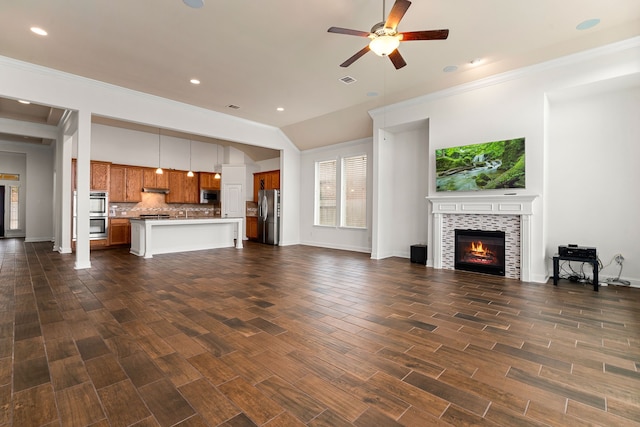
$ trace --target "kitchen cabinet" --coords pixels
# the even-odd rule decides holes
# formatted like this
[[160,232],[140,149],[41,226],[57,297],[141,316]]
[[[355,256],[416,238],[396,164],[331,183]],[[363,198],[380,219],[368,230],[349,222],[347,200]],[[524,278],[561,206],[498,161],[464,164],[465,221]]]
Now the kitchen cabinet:
[[271,189],[280,189],[280,170],[276,170],[271,172]]
[[169,193],[166,197],[166,203],[199,203],[199,182],[197,176],[192,177],[188,177],[186,171],[171,170],[167,172],[168,176],[168,183]]
[[254,173],[254,202],[258,202],[258,191],[261,190],[280,189],[280,171],[278,170],[273,171]]
[[246,229],[247,237],[248,239],[257,240],[258,236],[258,218],[256,217],[246,217],[247,231]]
[[156,169],[152,168],[143,168],[143,188],[168,188],[168,173],[159,174],[155,173]]
[[143,168],[139,167],[126,167],[126,202],[138,202],[142,201],[143,175]]
[[110,202],[126,202],[126,167],[119,165],[111,165],[110,172],[110,181],[109,192]]
[[199,178],[198,174],[194,174],[194,177],[189,177],[185,172],[185,194],[184,203],[189,203],[193,204],[195,203],[199,203]]
[[109,189],[111,202],[140,202],[142,199],[141,195],[143,184],[143,168],[119,165],[111,165],[110,172],[110,182]]
[[[90,246],[90,250],[94,250],[107,248],[109,245],[109,240],[107,239],[98,239],[94,240],[90,240],[89,242]],[[72,251],[76,251],[76,240],[72,240],[71,245]]]
[[200,189],[220,190],[221,186],[221,178],[216,179],[215,177],[216,173],[200,172],[199,177],[200,175]]
[[109,237],[108,241],[110,246],[121,245],[129,245],[131,242],[131,227],[130,222],[128,218],[109,218]]
[[90,186],[91,190],[109,191],[110,175],[110,168],[111,164],[107,162],[103,162],[91,161],[90,166]]
[[[110,191],[110,169],[111,163],[107,162],[91,161],[90,164],[90,190]],[[72,190],[77,190],[77,159],[73,158],[72,161]]]

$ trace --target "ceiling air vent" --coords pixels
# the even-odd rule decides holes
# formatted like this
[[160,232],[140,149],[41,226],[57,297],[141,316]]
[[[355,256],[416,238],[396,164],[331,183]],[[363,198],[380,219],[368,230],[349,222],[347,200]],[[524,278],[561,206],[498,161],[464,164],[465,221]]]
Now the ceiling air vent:
[[234,109],[240,109],[240,107],[236,105],[232,104],[227,105],[227,108]]
[[349,85],[350,84],[355,83],[357,80],[350,76],[345,76],[339,79],[339,80],[345,84]]

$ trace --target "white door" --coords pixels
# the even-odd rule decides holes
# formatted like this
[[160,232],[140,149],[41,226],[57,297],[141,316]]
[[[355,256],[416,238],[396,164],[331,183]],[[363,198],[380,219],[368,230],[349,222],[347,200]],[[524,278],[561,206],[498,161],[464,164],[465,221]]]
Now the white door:
[[222,194],[223,194],[222,207],[222,217],[244,217],[245,209],[245,204],[243,198],[243,188],[242,184],[224,184]]

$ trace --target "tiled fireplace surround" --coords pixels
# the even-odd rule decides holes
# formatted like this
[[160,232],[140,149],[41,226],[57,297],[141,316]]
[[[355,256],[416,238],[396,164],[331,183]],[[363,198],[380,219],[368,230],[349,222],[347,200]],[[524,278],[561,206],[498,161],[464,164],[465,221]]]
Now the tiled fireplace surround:
[[449,196],[427,197],[432,207],[431,213],[433,221],[433,268],[454,269],[454,229],[468,229],[492,231],[497,230],[505,232],[505,258],[506,266],[505,273],[506,277],[519,279],[523,281],[531,281],[531,217],[533,213],[532,206],[533,200],[538,196],[506,195],[495,196],[473,196],[453,197]]

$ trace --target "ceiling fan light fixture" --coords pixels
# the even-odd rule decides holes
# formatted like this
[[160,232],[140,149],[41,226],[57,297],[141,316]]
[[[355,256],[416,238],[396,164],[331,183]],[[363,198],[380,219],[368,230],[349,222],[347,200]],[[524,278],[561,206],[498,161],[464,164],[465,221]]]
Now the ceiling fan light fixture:
[[373,52],[379,56],[387,56],[393,52],[400,45],[400,40],[398,36],[386,35],[382,35],[374,38],[370,41],[369,47]]

